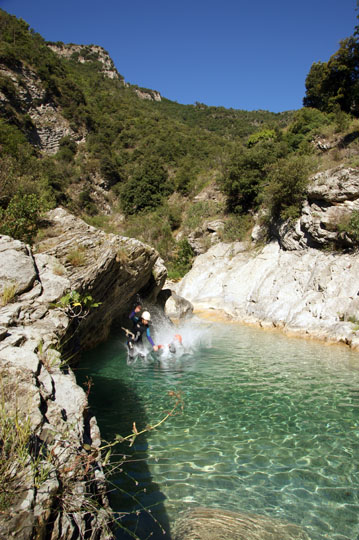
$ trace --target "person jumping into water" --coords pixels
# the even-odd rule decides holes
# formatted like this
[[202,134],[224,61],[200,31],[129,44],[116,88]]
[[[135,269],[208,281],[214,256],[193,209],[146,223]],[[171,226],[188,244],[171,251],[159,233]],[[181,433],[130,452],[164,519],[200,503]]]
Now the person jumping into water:
[[141,302],[138,302],[134,304],[134,307],[129,316],[129,319],[132,321],[133,325],[134,332],[136,332],[136,325],[140,320],[140,313],[142,309],[142,305]]
[[159,351],[159,346],[155,345],[151,336],[150,333],[149,323],[151,319],[150,313],[148,311],[144,311],[140,317],[139,313],[141,312],[141,304],[137,304],[134,309],[131,313],[129,317],[132,321],[134,325],[133,337],[128,338],[127,345],[131,353],[134,348],[135,343],[143,343],[142,338],[145,333],[150,344],[155,352]]

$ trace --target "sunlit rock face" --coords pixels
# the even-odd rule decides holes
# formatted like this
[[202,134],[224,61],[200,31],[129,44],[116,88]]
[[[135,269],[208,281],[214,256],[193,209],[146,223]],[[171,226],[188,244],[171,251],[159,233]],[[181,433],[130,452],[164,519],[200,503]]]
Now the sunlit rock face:
[[252,243],[235,242],[230,244],[220,243],[196,258],[192,269],[179,284],[173,285],[174,290],[193,304],[196,310],[221,310],[234,319],[269,327],[280,327],[287,331],[336,342],[344,342],[355,348],[359,348],[359,339],[356,328],[359,304],[359,255],[355,250],[343,251],[323,250],[326,246],[340,245],[344,248],[352,248],[352,242],[348,234],[341,233],[338,225],[344,219],[348,219],[353,211],[359,210],[359,170],[339,167],[334,169],[316,174],[311,180],[300,218],[295,222],[276,223],[273,227],[275,240],[263,247],[263,237],[260,226],[256,225],[252,234]]
[[161,95],[158,91],[150,90],[147,91],[138,89],[135,88],[134,90],[136,94],[140,99],[159,102],[162,101]]
[[303,203],[301,217],[294,223],[286,222],[275,225],[273,230],[282,248],[288,250],[305,249],[309,247],[317,248],[338,246],[342,248],[353,247],[353,242],[349,235],[340,231],[340,224],[349,219],[353,211],[359,211],[359,169],[338,167],[314,175],[309,184],[306,198]]
[[197,257],[191,270],[176,287],[176,292],[191,302],[196,310],[222,310],[234,319],[246,322],[275,327],[328,340],[343,342],[358,348],[359,342],[355,325],[347,320],[357,315],[359,306],[359,257],[355,254],[340,255],[333,253],[327,253],[313,249],[284,251],[276,241],[259,250],[249,250],[244,243],[219,244],[210,249],[206,254]]
[[79,63],[96,62],[100,65],[100,72],[105,76],[111,79],[118,79],[122,81],[124,80],[115,67],[113,62],[108,53],[103,47],[96,45],[82,45],[58,43],[48,43],[48,47],[60,56],[78,61]]
[[[8,512],[2,511],[0,518],[0,529],[4,538],[14,537],[26,540],[32,538],[92,538],[109,540],[113,537],[106,525],[112,517],[109,512],[103,473],[97,450],[101,443],[96,420],[90,413],[85,391],[77,385],[74,373],[66,364],[65,349],[71,356],[75,346],[80,350],[93,346],[105,339],[115,318],[127,313],[134,295],[139,293],[149,301],[155,301],[166,278],[166,270],[156,251],[138,241],[101,232],[61,209],[56,209],[47,214],[47,238],[32,247],[6,236],[0,236],[0,387],[3,400],[0,412],[7,417],[16,417],[18,422],[26,424],[31,433],[29,452],[33,451],[42,473],[40,486],[35,487],[30,455],[14,478],[18,484]],[[82,296],[90,295],[100,304],[84,318],[75,318],[66,310],[53,306],[69,291],[78,291]],[[17,470],[15,461],[13,471]]]

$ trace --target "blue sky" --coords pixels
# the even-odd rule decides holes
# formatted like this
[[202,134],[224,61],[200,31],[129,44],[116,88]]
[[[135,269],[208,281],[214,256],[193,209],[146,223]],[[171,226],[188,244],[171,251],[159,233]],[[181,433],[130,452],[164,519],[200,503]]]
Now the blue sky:
[[339,41],[352,34],[357,21],[356,0],[236,0],[145,0],[63,0],[59,3],[48,0],[0,0],[0,8],[23,19],[47,40],[101,45],[108,51],[118,70],[128,82],[159,91],[166,98],[186,104],[198,101],[206,104],[246,110],[264,109],[276,112],[300,108],[305,94],[305,79],[313,62],[326,61],[339,48]]

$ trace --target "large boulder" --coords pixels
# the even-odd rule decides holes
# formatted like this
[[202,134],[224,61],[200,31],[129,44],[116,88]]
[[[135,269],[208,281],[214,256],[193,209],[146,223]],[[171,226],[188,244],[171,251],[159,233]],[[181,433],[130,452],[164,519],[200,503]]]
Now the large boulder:
[[207,253],[197,257],[191,270],[175,287],[176,293],[190,301],[196,310],[214,310],[223,311],[236,320],[267,326],[279,327],[287,331],[331,341],[347,343],[354,348],[359,347],[359,338],[355,325],[347,321],[357,314],[359,291],[359,256],[355,254],[346,254],[328,253],[313,249],[290,251],[283,251],[275,241],[259,250],[248,250],[244,243],[219,244],[211,248]]
[[31,288],[37,277],[37,273],[32,255],[30,251],[26,245],[19,241],[6,236],[0,236],[0,295],[4,294],[4,290],[14,285],[14,290],[17,294],[25,292]]
[[[99,305],[81,323],[76,332],[76,342],[81,345],[81,349],[90,348],[107,338],[113,321],[127,312],[134,296],[138,293],[148,302],[154,303],[166,279],[167,273],[164,263],[155,249],[137,240],[106,233],[91,226],[60,208],[57,208],[47,214],[49,236],[36,246],[37,251],[43,256],[55,258],[69,280],[69,288],[85,294],[90,294]],[[55,280],[51,279],[52,287],[55,287]],[[51,294],[48,289],[47,296]]]
[[181,320],[191,316],[193,312],[193,305],[186,299],[180,296],[173,291],[170,290],[170,293],[167,300],[165,304],[165,312],[168,317],[172,319],[177,319]]

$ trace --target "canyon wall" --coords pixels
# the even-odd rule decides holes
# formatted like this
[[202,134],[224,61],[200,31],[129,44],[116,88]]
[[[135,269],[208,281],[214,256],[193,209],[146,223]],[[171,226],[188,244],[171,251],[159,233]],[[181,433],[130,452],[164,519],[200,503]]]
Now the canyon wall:
[[[6,236],[0,236],[0,292],[2,300],[0,311],[0,335],[1,433],[3,441],[13,433],[19,438],[27,430],[29,435],[21,452],[13,450],[7,462],[6,489],[1,500],[0,540],[40,538],[55,539],[89,538],[98,540],[113,538],[109,525],[113,517],[108,505],[100,452],[101,440],[96,420],[89,411],[86,392],[78,386],[66,354],[96,345],[107,337],[113,320],[127,313],[135,294],[140,292],[144,299],[155,301],[166,277],[166,271],[156,251],[138,241],[101,232],[61,209],[55,209],[46,216],[46,237],[32,249],[23,243]],[[82,299],[90,295],[99,305],[84,317],[86,306],[67,307],[60,302],[69,291],[77,291]]]
[[296,220],[273,225],[274,240],[266,245],[261,244],[263,230],[259,224],[253,229],[251,242],[218,243],[205,253],[196,258],[192,269],[179,283],[172,286],[177,293],[191,302],[196,310],[220,310],[236,320],[268,327],[278,327],[288,332],[314,337],[329,341],[346,343],[354,348],[359,348],[359,256],[353,245],[353,236],[341,230],[340,223],[350,219],[359,208],[359,170],[338,167],[332,170],[319,173],[312,178],[300,217]]

